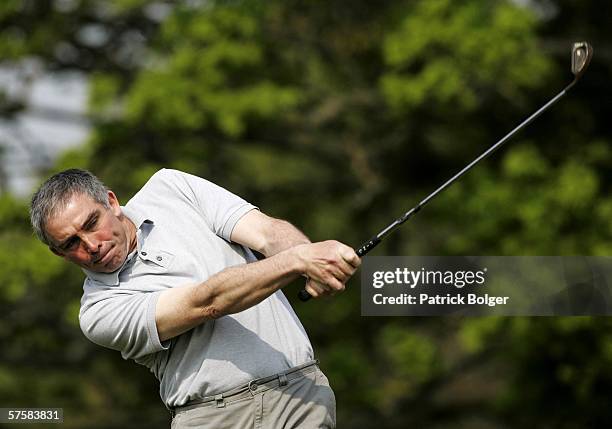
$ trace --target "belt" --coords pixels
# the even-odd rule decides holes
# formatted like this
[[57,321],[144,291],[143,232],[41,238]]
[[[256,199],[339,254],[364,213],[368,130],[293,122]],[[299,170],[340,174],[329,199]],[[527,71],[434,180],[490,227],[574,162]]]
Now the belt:
[[287,385],[289,381],[302,377],[315,370],[320,361],[314,360],[271,376],[256,379],[232,389],[226,392],[192,400],[180,406],[169,408],[172,418],[179,412],[201,406],[215,406],[219,408],[225,406],[226,400],[230,400],[234,401],[248,397],[269,389]]

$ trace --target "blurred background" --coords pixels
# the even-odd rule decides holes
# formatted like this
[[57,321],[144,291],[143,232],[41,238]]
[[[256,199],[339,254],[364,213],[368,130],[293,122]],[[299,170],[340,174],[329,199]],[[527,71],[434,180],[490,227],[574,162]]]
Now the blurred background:
[[[126,202],[154,171],[164,166],[203,176],[246,198],[270,215],[290,220],[314,240],[337,239],[356,247],[409,208],[561,90],[570,80],[571,42],[588,39],[595,48],[594,60],[585,76],[568,96],[372,252],[376,255],[612,255],[611,143],[612,2],[577,0],[278,1],[1,0],[0,9],[0,403],[2,407],[64,407],[65,428],[168,428],[170,418],[159,398],[157,381],[147,369],[88,342],[81,334],[77,319],[83,274],[62,262],[35,240],[29,228],[27,205],[35,186],[52,173],[72,166],[91,169]],[[337,395],[339,428],[575,428],[610,427],[612,419],[612,322],[606,317],[528,318],[361,318],[358,277],[343,295],[306,304],[296,303],[297,283],[285,288],[309,334]]]

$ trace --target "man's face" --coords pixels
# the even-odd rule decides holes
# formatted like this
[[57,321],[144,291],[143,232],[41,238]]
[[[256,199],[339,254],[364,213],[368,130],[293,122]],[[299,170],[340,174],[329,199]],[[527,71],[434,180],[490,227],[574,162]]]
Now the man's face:
[[52,242],[50,249],[56,254],[71,262],[91,271],[107,273],[112,272],[120,268],[129,253],[135,245],[135,228],[129,219],[122,215],[119,203],[114,193],[108,192],[110,208],[106,208],[85,194],[75,194],[69,200],[67,205],[46,222],[46,231]]

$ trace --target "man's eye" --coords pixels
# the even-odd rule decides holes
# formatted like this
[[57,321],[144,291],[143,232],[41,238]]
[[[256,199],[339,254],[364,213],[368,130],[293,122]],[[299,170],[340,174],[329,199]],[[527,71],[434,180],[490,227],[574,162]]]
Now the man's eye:
[[74,239],[70,239],[63,247],[64,250],[72,250],[76,248],[79,241],[79,239],[77,238],[72,238]]
[[92,229],[96,226],[98,219],[97,215],[96,217],[92,218],[90,222],[86,225],[85,229],[87,230],[91,230]]

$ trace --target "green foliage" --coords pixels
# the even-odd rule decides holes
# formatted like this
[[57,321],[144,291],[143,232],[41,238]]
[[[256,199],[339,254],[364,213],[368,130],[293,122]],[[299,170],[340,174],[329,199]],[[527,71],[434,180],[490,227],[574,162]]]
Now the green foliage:
[[[602,180],[593,161],[589,162],[590,144],[574,152],[572,157],[557,166],[552,166],[534,145],[519,146],[508,150],[502,161],[501,172],[498,177],[483,167],[466,178],[443,197],[447,207],[455,207],[455,214],[460,218],[452,221],[456,224],[475,218],[480,220],[469,230],[449,241],[449,251],[458,254],[492,254],[497,251],[507,255],[526,254],[540,255],[569,254],[603,255],[612,237],[609,233],[610,218],[607,210],[612,200],[601,185]],[[501,236],[499,231],[509,231]]]
[[433,103],[443,108],[451,106],[465,110],[478,108],[483,96],[497,92],[511,100],[520,88],[534,88],[541,84],[549,68],[547,61],[540,55],[535,42],[530,36],[535,25],[535,20],[531,12],[506,2],[459,2],[447,0],[418,1],[395,30],[384,39],[385,59],[391,70],[382,77],[381,84],[384,95],[393,107],[403,109],[414,109],[425,103]]
[[117,99],[120,93],[120,79],[116,76],[107,74],[97,73],[91,75],[90,78],[89,102],[90,110],[101,117],[112,115],[113,111],[116,110]]
[[173,129],[190,130],[201,129],[210,123],[221,132],[231,137],[237,137],[244,133],[246,126],[245,121],[250,117],[270,118],[297,103],[299,92],[290,86],[276,84],[263,74],[264,61],[259,26],[255,19],[236,9],[220,7],[216,9],[197,12],[189,9],[177,11],[162,27],[160,45],[170,51],[154,59],[153,69],[142,71],[128,95],[126,105],[126,117],[132,124],[144,121],[153,129]]
[[497,317],[483,317],[481,318],[473,318],[465,320],[460,329],[459,338],[464,348],[470,353],[479,353],[486,349],[490,340],[499,332],[502,327],[503,322],[503,318]]
[[[33,293],[36,289],[45,286],[49,279],[61,270],[61,262],[48,257],[48,249],[33,239],[34,234],[30,233],[26,207],[7,194],[0,196],[0,241],[11,245],[0,247],[0,264],[3,268],[3,286],[0,290],[0,296],[3,301],[13,304],[22,301],[28,292]],[[36,270],[31,269],[35,266]]]
[[411,397],[419,393],[418,387],[432,378],[439,372],[439,364],[438,349],[430,337],[418,334],[403,327],[389,324],[380,331],[380,349],[384,350],[388,362],[393,370],[392,376],[387,378],[387,383],[380,386],[380,393],[391,390],[392,394],[387,398],[392,401],[394,397]]

